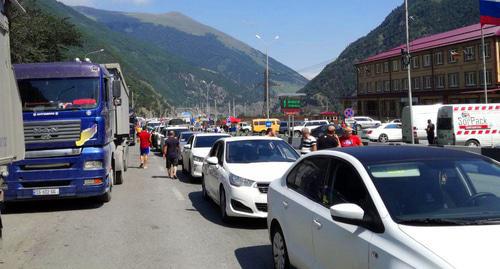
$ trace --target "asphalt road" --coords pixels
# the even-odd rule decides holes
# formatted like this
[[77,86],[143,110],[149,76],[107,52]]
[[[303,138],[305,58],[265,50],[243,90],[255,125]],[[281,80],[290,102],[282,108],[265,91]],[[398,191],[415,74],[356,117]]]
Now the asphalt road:
[[0,248],[0,268],[178,268],[272,268],[271,248],[268,237],[265,220],[237,219],[230,225],[222,224],[215,203],[204,201],[201,196],[201,186],[199,182],[192,183],[179,172],[179,180],[167,179],[163,159],[158,156],[151,156],[149,168],[144,170],[138,168],[138,149],[134,147],[131,151],[130,162],[131,166],[127,172],[124,184],[114,187],[111,201],[103,205],[90,200],[66,200],[24,203],[9,206],[7,214],[3,215],[4,227],[4,238]]

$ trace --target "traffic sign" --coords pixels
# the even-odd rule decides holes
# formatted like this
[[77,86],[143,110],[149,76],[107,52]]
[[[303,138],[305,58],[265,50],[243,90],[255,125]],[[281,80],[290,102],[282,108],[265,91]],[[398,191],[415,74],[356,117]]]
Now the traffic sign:
[[266,123],[266,128],[270,128],[272,126],[272,122],[270,121],[266,121],[265,125]]
[[353,117],[354,115],[355,114],[353,109],[351,108],[346,108],[344,111],[344,116],[347,118]]

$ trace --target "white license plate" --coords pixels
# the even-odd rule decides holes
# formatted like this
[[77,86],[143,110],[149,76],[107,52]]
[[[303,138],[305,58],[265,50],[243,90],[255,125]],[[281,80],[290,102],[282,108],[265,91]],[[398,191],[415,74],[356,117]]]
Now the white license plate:
[[33,195],[41,196],[46,195],[59,195],[59,189],[36,189],[34,190],[33,191]]

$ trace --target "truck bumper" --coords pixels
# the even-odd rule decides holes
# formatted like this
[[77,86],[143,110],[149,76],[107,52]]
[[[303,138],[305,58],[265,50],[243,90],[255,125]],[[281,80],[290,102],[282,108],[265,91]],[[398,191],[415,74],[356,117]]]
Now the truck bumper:
[[[110,185],[109,178],[110,165],[109,164],[108,152],[102,148],[83,148],[80,154],[75,156],[40,158],[26,159],[22,161],[15,162],[9,166],[9,175],[6,179],[6,185],[4,185],[4,201],[35,200],[99,196],[105,193],[108,189]],[[84,165],[86,161],[101,161],[104,166],[100,168],[90,169],[84,169]]]

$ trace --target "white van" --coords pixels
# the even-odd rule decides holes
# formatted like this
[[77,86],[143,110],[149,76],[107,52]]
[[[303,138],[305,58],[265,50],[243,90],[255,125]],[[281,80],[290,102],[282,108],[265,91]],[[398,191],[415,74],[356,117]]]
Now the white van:
[[[416,105],[412,106],[413,122],[414,138],[415,136],[415,143],[419,144],[427,144],[427,135],[426,130],[428,123],[426,122],[430,119],[435,126],[436,126],[438,110],[444,105],[440,104],[436,104],[434,105]],[[403,142],[407,143],[411,143],[411,134],[412,128],[410,125],[410,119],[409,106],[403,107],[402,116],[402,130]],[[435,129],[435,137],[436,135],[436,128]]]
[[494,104],[470,104],[446,105],[440,108],[438,113],[437,134],[437,143],[440,145],[462,145],[474,147],[493,146],[500,145],[500,103]]

